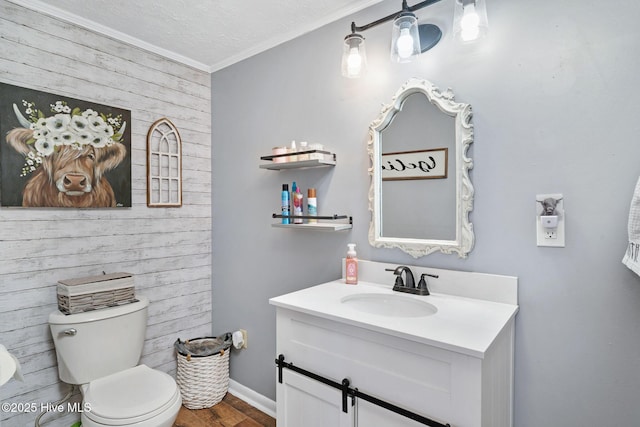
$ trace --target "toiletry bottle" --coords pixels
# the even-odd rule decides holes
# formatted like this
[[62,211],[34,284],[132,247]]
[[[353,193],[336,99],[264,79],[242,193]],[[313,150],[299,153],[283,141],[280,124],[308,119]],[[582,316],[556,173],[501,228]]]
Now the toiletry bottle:
[[[307,204],[308,206],[307,211],[307,215],[310,216],[317,216],[317,206],[316,189],[314,188],[309,188],[308,191]],[[317,223],[317,219],[309,219],[308,223]]]
[[289,161],[293,162],[298,161],[298,156],[294,154],[297,153],[298,150],[297,149],[295,140],[294,139],[291,143],[290,147],[288,150],[289,156],[287,156],[289,160]]
[[350,243],[348,246],[345,269],[345,280],[347,284],[358,284],[358,264],[357,255],[355,249],[356,244]]
[[290,204],[289,197],[288,184],[283,184],[282,187],[281,197],[282,215],[283,216],[282,220],[282,224],[289,224],[291,220],[287,217],[290,215]]
[[[296,181],[293,181],[291,191],[289,196],[290,206],[290,215],[294,215],[294,202],[295,194],[297,191],[297,186]],[[289,221],[292,225],[294,223],[293,218]]]
[[[294,216],[303,216],[303,196],[301,192],[299,186],[293,196],[293,212]],[[294,224],[303,224],[303,219],[294,217]]]
[[[308,149],[308,144],[306,141],[302,141],[299,143],[299,147],[298,152],[306,152]],[[298,161],[304,161],[309,160],[309,154],[307,153],[305,154],[299,154],[297,157]]]

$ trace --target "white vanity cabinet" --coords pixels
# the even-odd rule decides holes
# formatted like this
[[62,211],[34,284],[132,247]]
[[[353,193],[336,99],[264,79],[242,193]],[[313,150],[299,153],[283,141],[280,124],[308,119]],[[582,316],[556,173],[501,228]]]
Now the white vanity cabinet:
[[[277,308],[277,353],[285,356],[285,360],[299,367],[339,382],[346,378],[361,391],[444,424],[456,427],[511,427],[513,358],[512,360],[513,324],[507,325],[484,358],[475,357],[422,344],[290,310]],[[359,399],[354,409],[348,404],[350,410],[357,409],[351,414],[343,414],[341,408],[341,391],[283,368],[283,384],[277,383],[277,414],[279,427],[294,427],[321,426],[417,426],[424,425]],[[321,421],[328,413],[332,414],[332,422]]]
[[[342,304],[346,296],[355,293],[394,293],[388,288],[366,283],[350,286],[339,280],[271,299],[270,303],[276,306],[277,332],[277,355],[283,355],[286,362],[339,384],[345,378],[349,379],[351,388],[450,427],[512,427],[514,323],[518,305],[436,294],[426,297],[439,311],[429,317],[386,317],[351,311]],[[288,369],[276,367],[276,378],[281,374],[283,383],[277,382],[277,423],[279,427],[349,426],[372,427],[428,426],[358,398],[348,398],[348,413],[342,412],[342,391]]]

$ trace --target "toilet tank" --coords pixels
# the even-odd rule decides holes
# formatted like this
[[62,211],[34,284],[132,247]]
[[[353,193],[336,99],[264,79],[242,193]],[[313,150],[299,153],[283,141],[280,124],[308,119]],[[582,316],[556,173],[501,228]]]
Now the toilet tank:
[[70,384],[84,384],[96,379],[136,366],[141,355],[146,332],[148,299],[137,295],[138,302],[82,313],[66,315],[59,311],[50,314],[49,323],[55,346],[60,380]]

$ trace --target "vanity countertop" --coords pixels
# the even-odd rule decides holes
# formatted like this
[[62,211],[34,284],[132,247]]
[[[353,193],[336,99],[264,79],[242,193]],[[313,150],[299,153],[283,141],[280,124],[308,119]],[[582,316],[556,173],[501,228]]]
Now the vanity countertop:
[[[271,304],[283,308],[296,311],[394,336],[475,357],[483,358],[490,345],[502,330],[514,317],[518,310],[519,305],[438,293],[433,293],[427,296],[417,296],[392,291],[390,286],[361,281],[356,285],[346,285],[343,278],[269,299]],[[341,302],[345,298],[358,294],[375,294],[391,295],[403,298],[413,298],[430,303],[437,308],[437,313],[422,317],[400,317],[386,316],[359,311]]]

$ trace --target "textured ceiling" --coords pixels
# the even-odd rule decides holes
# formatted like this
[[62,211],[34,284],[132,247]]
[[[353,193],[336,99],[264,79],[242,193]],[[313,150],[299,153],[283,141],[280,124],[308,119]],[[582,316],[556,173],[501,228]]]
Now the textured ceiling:
[[383,0],[164,0],[9,0],[15,3],[49,14],[153,51],[207,71],[214,71],[246,58]]

